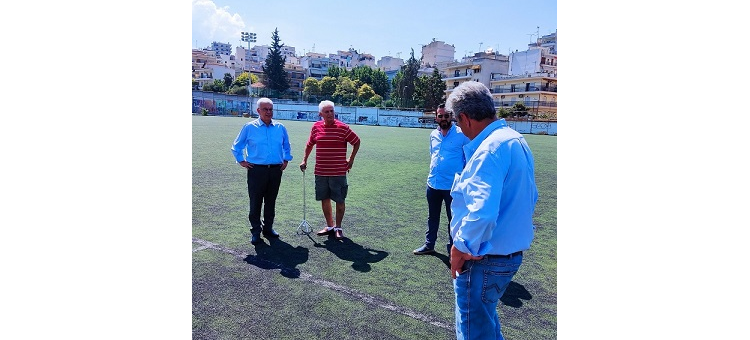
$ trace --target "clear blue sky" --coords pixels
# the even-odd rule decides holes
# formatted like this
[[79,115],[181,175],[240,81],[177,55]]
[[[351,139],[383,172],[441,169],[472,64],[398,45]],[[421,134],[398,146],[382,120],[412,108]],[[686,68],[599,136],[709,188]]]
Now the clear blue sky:
[[421,55],[421,46],[430,43],[433,39],[454,45],[456,60],[468,53],[474,53],[491,47],[503,54],[508,54],[509,50],[526,50],[530,39],[536,40],[537,27],[540,36],[555,32],[557,28],[557,1],[549,0],[510,1],[506,0],[429,1],[387,0],[362,2],[358,1],[347,2],[326,0],[310,1],[292,1],[192,0],[192,48],[208,47],[213,41],[231,43],[233,47],[248,45],[240,40],[240,31],[257,32],[257,42],[251,45],[270,45],[273,31],[278,27],[281,43],[295,47],[298,55],[313,51],[328,54],[352,47],[359,52],[372,54],[377,60],[387,55],[396,56],[399,51],[402,59],[408,59],[412,47],[417,60]]

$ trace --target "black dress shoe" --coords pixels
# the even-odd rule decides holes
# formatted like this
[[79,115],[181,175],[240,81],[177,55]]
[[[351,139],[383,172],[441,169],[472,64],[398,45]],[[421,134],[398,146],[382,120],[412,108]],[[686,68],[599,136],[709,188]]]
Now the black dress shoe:
[[268,239],[271,238],[278,238],[279,236],[279,235],[275,230],[271,229],[267,231],[265,229],[263,232],[263,236]]
[[250,242],[251,244],[255,245],[262,242],[259,234],[252,234]]

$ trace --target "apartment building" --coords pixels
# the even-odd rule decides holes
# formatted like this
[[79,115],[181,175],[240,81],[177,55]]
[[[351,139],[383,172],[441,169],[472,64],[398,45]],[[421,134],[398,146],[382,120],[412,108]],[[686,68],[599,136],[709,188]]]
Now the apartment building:
[[306,76],[314,78],[320,80],[328,74],[328,68],[330,63],[330,59],[323,54],[319,53],[309,52],[304,56],[300,58],[300,66],[306,70]]
[[284,67],[285,72],[286,71],[289,78],[289,84],[290,86],[289,91],[293,93],[301,98],[304,87],[304,81],[306,78],[306,70],[300,65],[296,65],[287,63]]
[[232,51],[231,47],[232,45],[228,43],[222,43],[213,41],[211,45],[211,50],[215,51],[217,55],[231,55]]
[[360,54],[359,52],[352,48],[347,51],[339,51],[335,54],[329,54],[329,58],[331,65],[335,65],[342,68],[349,70],[357,66],[364,65],[368,66],[372,68],[376,68],[375,57],[370,54],[364,53]]
[[511,75],[498,73],[491,75],[490,86],[489,86],[496,108],[510,108],[517,102],[523,103],[529,110],[528,112],[533,118],[555,120],[557,119],[557,78],[541,74],[531,75]]
[[192,79],[198,81],[197,89],[202,89],[205,84],[213,82],[213,77],[214,67],[222,66],[217,61],[216,51],[211,50],[192,49]]
[[468,81],[476,81],[481,83],[489,88],[493,73],[508,75],[509,61],[508,56],[494,53],[480,52],[471,57],[458,62],[448,63],[443,73],[444,77],[443,79],[446,83],[446,97],[458,86],[462,83]]
[[428,44],[422,46],[422,55],[421,66],[426,67],[437,67],[440,72],[444,72],[448,64],[455,61],[455,47],[442,41],[437,41],[434,39]]
[[[530,114],[536,118],[557,119],[557,113],[557,75],[556,32],[538,38],[535,43],[530,44],[527,51],[517,51],[507,56],[494,52],[490,49],[465,57],[460,61],[455,61],[455,46],[433,39],[430,43],[422,47],[422,63],[418,75],[431,75],[433,68],[437,68],[441,73],[446,84],[446,95],[450,94],[457,86],[466,81],[478,81],[491,89],[496,106],[509,108],[520,101],[530,110]],[[349,70],[361,64],[386,71],[389,83],[404,64],[404,59],[389,56],[383,57],[376,64],[373,55],[359,52],[352,48],[332,54],[310,52],[301,57],[296,56],[294,47],[283,46],[281,53],[288,58],[284,68],[290,77],[290,91],[301,96],[305,78],[310,77],[321,79],[328,74],[328,69],[332,64]],[[223,79],[224,72],[232,74],[236,77],[243,72],[248,71],[263,78],[262,68],[270,50],[268,45],[257,45],[251,48],[237,47],[235,55],[224,52],[231,49],[231,45],[214,42],[209,49],[193,50],[193,79],[197,80],[199,89],[216,79]],[[260,83],[252,87],[263,87]]]
[[377,62],[376,66],[380,69],[386,72],[394,70],[399,70],[405,63],[403,59],[399,58],[395,58],[391,56],[384,56]]
[[557,56],[550,53],[550,47],[535,47],[526,51],[511,53],[509,73],[511,75],[524,75],[544,73],[550,76],[556,77],[557,73]]

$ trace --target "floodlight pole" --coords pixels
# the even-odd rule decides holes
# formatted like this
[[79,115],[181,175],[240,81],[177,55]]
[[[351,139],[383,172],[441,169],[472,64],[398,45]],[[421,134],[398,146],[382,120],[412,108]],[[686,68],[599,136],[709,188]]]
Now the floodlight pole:
[[[245,53],[245,64],[247,64],[247,55],[250,49],[250,42],[254,43],[257,41],[256,38],[257,37],[256,33],[248,32],[243,32],[245,31],[241,32],[241,40],[248,43],[248,47],[246,52]],[[248,98],[250,97],[251,93],[251,74],[249,68],[248,70]]]

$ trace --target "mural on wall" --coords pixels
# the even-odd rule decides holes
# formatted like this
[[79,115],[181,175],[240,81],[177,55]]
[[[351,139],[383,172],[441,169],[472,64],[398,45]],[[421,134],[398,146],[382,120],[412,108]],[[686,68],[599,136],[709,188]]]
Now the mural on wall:
[[526,121],[520,121],[506,120],[508,126],[520,133],[534,134],[538,134],[557,135],[557,122],[548,122]]
[[[422,112],[406,111],[378,108],[342,107],[336,106],[336,119],[349,124],[423,128],[435,128],[436,124],[432,116],[428,117]],[[194,92],[192,100],[192,114],[200,114],[202,108],[206,108],[211,115],[240,116],[246,112],[257,117],[256,111],[252,109],[251,101],[257,100],[257,98],[244,98],[235,96],[198,91],[198,93]],[[275,104],[274,119],[306,121],[316,121],[320,119],[316,104],[286,103]],[[509,126],[520,133],[557,135],[557,122],[537,121],[524,121],[506,120]]]
[[200,98],[192,98],[192,113],[200,113],[202,108],[206,108],[211,115],[224,115],[241,116],[244,112],[250,113],[251,109],[250,103],[246,101],[229,100],[218,98],[214,99]]
[[309,113],[307,112],[303,112],[299,111],[301,112],[297,112],[297,115],[296,120],[308,120],[308,117]]
[[336,119],[337,119],[347,124],[351,124],[354,123],[354,119],[352,114],[347,113],[344,113],[340,114],[336,114]]

